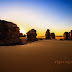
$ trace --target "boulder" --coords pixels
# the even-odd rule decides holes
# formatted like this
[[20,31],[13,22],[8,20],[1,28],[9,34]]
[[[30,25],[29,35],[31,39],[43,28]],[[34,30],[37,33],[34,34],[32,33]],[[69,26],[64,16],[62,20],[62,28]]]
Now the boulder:
[[37,41],[36,35],[37,36],[36,30],[32,29],[31,30],[27,32],[27,41]]
[[72,29],[71,31],[71,41],[72,39]]
[[50,39],[50,30],[48,28],[45,34],[46,39]]
[[55,34],[53,33],[51,33],[51,39],[55,39]]
[[64,40],[70,40],[70,34],[67,32],[65,32],[63,36],[64,36]]
[[17,25],[11,22],[6,21],[4,20],[0,20],[0,45],[10,45],[19,44],[23,44],[20,38],[19,39],[20,30],[19,32],[19,27],[17,27]]

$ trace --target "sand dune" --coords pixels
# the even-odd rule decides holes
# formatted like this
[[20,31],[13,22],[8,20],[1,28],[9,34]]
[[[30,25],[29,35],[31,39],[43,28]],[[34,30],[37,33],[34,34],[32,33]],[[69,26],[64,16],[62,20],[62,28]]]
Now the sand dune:
[[[34,42],[23,45],[9,46],[0,46],[0,72],[72,72],[72,62],[71,64],[72,59],[72,41],[68,41],[52,40],[42,40],[40,41],[41,40]],[[64,63],[59,64],[58,65],[57,60],[60,61],[62,61],[63,62],[64,60]],[[70,61],[71,62],[65,63],[66,61]],[[71,63],[69,64],[67,63]]]

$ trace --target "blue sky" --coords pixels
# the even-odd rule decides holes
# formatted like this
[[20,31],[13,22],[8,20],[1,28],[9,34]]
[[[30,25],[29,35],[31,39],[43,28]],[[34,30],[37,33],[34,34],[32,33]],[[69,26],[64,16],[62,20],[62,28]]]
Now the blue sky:
[[62,32],[69,31],[72,29],[72,0],[0,0],[0,19],[7,20],[7,21],[11,21],[17,24],[20,28],[21,29],[26,33],[29,29],[34,28],[37,30],[39,36],[40,35],[44,35],[45,32],[48,27],[51,31],[51,32],[55,32],[57,36],[58,35],[62,35],[64,33]]

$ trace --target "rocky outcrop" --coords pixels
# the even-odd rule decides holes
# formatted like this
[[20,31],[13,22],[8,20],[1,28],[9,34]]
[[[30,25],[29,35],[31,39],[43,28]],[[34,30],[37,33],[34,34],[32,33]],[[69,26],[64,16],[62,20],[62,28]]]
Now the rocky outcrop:
[[26,35],[22,33],[20,33],[19,36],[22,37],[26,37]]
[[55,39],[55,34],[53,33],[51,33],[51,39]]
[[63,36],[64,36],[64,40],[70,40],[70,34],[67,32],[65,32]]
[[50,30],[48,28],[45,35],[46,39],[50,39]]
[[17,27],[17,25],[11,22],[10,22],[4,20],[0,20],[0,45],[10,45],[19,44],[23,44],[21,41],[20,37],[19,39],[19,32],[20,34],[19,27]]
[[36,30],[32,29],[31,30],[27,32],[27,41],[37,41],[36,35],[37,36]]
[[71,41],[72,39],[72,29],[71,31]]

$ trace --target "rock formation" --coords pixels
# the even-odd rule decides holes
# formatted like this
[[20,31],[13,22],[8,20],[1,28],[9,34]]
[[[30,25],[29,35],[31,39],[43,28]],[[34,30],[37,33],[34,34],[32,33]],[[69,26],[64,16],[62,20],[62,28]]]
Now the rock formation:
[[20,34],[19,27],[17,27],[17,25],[11,22],[6,21],[4,20],[0,20],[0,45],[11,45],[18,44],[22,44],[21,39],[19,37],[19,32]]
[[72,39],[72,29],[71,31],[71,41]]
[[50,30],[48,28],[45,35],[46,37],[46,39],[50,39]]
[[19,36],[22,37],[23,37],[23,33],[19,33]]
[[70,40],[70,34],[67,32],[65,32],[64,35],[64,40]]
[[32,29],[31,30],[27,32],[27,41],[37,41],[36,35],[37,36],[36,30]]
[[72,40],[72,29],[69,33],[70,37],[70,40]]
[[26,35],[22,33],[19,33],[19,36],[22,37],[26,37]]
[[53,33],[51,33],[51,39],[55,39],[55,34]]

